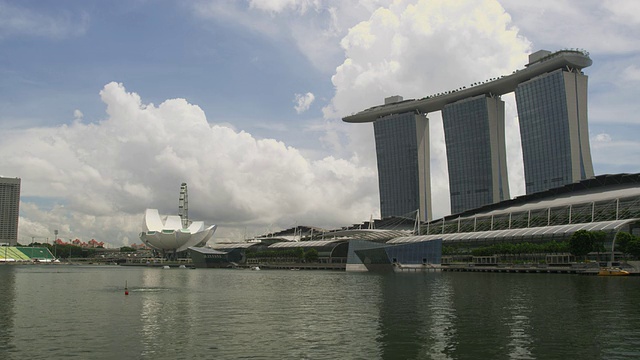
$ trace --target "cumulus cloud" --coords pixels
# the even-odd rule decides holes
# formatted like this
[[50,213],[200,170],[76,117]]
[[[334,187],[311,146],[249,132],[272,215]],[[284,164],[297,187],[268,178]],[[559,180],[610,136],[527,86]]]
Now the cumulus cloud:
[[[523,67],[531,50],[530,43],[519,34],[518,30],[511,22],[511,18],[497,1],[441,1],[394,2],[388,6],[376,8],[368,19],[351,27],[341,42],[346,58],[336,69],[332,79],[335,89],[335,95],[323,111],[327,119],[337,119],[372,106],[382,104],[385,97],[398,94],[406,98],[419,98],[442,91],[450,90],[511,72]],[[432,177],[434,216],[440,216],[449,214],[448,179],[440,112],[429,114],[431,135]],[[513,196],[524,192],[523,174],[520,145],[514,101],[513,96],[504,96],[508,103],[506,118],[508,139],[510,187]],[[375,150],[371,133],[361,131],[367,124],[347,124],[354,130],[347,130],[352,144],[364,163],[375,164]]]
[[399,2],[388,8],[378,8],[369,19],[353,26],[341,42],[347,59],[337,68],[332,80],[337,92],[326,112],[329,116],[340,117],[373,105],[380,104],[385,97],[394,94],[400,94],[412,98],[419,98],[432,93],[453,89],[493,76],[508,74],[526,63],[531,44],[518,35],[517,29],[511,24],[511,18],[498,3],[493,1],[478,2],[474,1],[451,2],[442,1],[418,1],[414,4]]
[[315,99],[314,93],[308,92],[305,94],[295,94],[295,98],[294,101],[296,104],[294,108],[298,114],[302,113],[309,109],[310,105],[312,104]]
[[[268,27],[273,31],[262,32],[271,36],[280,36],[284,33],[291,34],[297,47],[319,68],[325,68],[339,57],[330,54],[340,53],[343,57],[333,70],[332,82],[336,91],[329,104],[323,108],[325,122],[315,126],[323,129],[322,142],[338,156],[356,158],[367,167],[376,168],[373,134],[370,124],[343,124],[341,117],[381,103],[385,97],[398,94],[408,98],[415,98],[468,85],[488,78],[510,73],[526,64],[531,45],[513,24],[511,17],[497,1],[389,1],[361,1],[356,4],[330,0],[313,2],[284,0],[273,2],[251,2],[249,12],[238,11],[238,4],[222,6],[218,1],[198,8],[201,16],[215,17],[232,12],[243,17],[239,22],[253,29]],[[434,217],[448,214],[448,191],[436,191],[448,188],[443,134],[440,113],[432,113],[430,118],[434,199]],[[507,142],[512,195],[522,194],[524,190],[522,159],[516,113],[513,97],[507,97]],[[272,16],[266,20],[262,13],[267,12]],[[309,8],[314,8],[313,17],[309,17]],[[255,19],[246,22],[247,16]]]
[[[126,91],[122,83],[109,83],[99,92],[109,117],[100,123],[85,124],[78,122],[59,127],[13,131],[0,148],[0,167],[22,179],[23,214],[30,220],[21,223],[21,236],[47,236],[43,230],[59,229],[63,237],[96,238],[114,244],[137,242],[144,208],[158,208],[162,214],[174,214],[177,210],[177,196],[181,182],[188,182],[190,194],[190,216],[219,226],[216,239],[239,239],[247,227],[259,233],[267,228],[286,228],[296,223],[330,227],[346,225],[367,219],[377,207],[377,192],[371,181],[376,170],[361,166],[357,161],[328,157],[315,161],[305,158],[300,151],[274,139],[256,139],[247,133],[219,125],[211,125],[201,108],[182,99],[169,99],[157,106],[143,102],[138,94]],[[39,204],[39,199],[60,200],[51,209]]]
[[[189,183],[191,216],[220,225],[216,239],[239,239],[249,227],[249,233],[301,224],[332,226],[368,219],[371,213],[377,217],[378,199],[374,138],[371,124],[344,124],[339,118],[382,102],[389,95],[418,98],[501,75],[522,67],[533,47],[523,34],[540,39],[535,48],[548,47],[550,51],[567,46],[623,53],[637,50],[637,16],[614,7],[618,2],[588,1],[589,6],[562,5],[548,6],[550,0],[526,3],[521,1],[369,0],[350,2],[336,0],[222,1],[200,1],[189,4],[197,16],[235,27],[244,27],[259,36],[294,45],[317,68],[331,74],[335,93],[323,110],[324,119],[313,126],[334,154],[314,161],[304,156],[306,149],[296,149],[275,139],[259,139],[226,123],[227,119],[208,119],[200,108],[182,99],[169,99],[158,105],[143,102],[138,94],[126,91],[122,84],[108,83],[100,93],[108,114],[102,122],[84,124],[79,112],[74,114],[77,121],[61,127],[7,131],[0,146],[0,167],[6,175],[23,178],[21,236],[34,236],[56,228],[72,237],[95,238],[116,244],[136,242],[144,207],[156,207],[164,214],[176,213],[179,183]],[[432,113],[430,118],[434,217],[448,214],[448,178],[440,113]],[[524,193],[524,185],[514,96],[506,95],[507,141],[511,195]],[[627,146],[638,148],[634,142],[608,142],[603,138],[594,144],[594,162]],[[0,37],[29,27],[7,26],[0,9]],[[21,32],[37,34],[49,28],[41,26]],[[302,95],[295,107],[303,110],[308,98]],[[626,67],[630,80],[635,76],[636,67]],[[622,27],[607,27],[627,16]],[[635,151],[627,151],[629,158],[623,161],[635,161]]]

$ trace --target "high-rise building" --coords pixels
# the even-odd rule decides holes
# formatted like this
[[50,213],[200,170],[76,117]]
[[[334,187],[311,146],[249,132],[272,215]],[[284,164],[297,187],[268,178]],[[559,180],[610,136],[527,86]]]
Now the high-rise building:
[[[572,49],[553,53],[543,50],[531,54],[525,68],[509,74],[418,99],[403,100],[399,97],[346,117],[342,121],[353,123],[373,122],[376,135],[381,206],[382,216],[403,215],[412,206],[417,208],[418,200],[430,205],[430,188],[413,185],[420,176],[426,176],[425,184],[429,184],[429,166],[406,156],[415,153],[413,140],[422,133],[418,125],[414,131],[393,129],[392,126],[410,128],[431,112],[442,111],[449,172],[450,197],[452,213],[460,213],[509,198],[505,144],[504,105],[499,96],[515,91],[519,117],[527,194],[594,177],[588,137],[587,112],[587,77],[581,71],[593,63],[584,50]],[[416,190],[414,203],[407,198]],[[429,146],[428,138],[421,141]]]
[[17,243],[18,235],[19,205],[20,201],[20,189],[21,179],[17,178],[10,178],[0,177],[0,243],[8,243],[13,246]]
[[[422,220],[431,219],[430,185],[429,126],[427,118],[423,115],[410,112],[411,113],[395,114],[386,116],[374,121],[374,128],[376,148],[381,212],[382,217],[407,215],[418,210]],[[395,97],[384,100],[388,102],[399,99]]]
[[498,97],[491,97],[480,95],[475,97],[464,99],[444,106],[442,113],[445,137],[450,190],[451,212],[456,213],[509,199],[509,190],[507,174],[504,120],[504,102]]
[[580,72],[565,68],[541,75],[518,85],[515,91],[521,135],[526,190],[527,194],[545,190],[580,181],[594,176],[589,144],[587,118],[587,77]]

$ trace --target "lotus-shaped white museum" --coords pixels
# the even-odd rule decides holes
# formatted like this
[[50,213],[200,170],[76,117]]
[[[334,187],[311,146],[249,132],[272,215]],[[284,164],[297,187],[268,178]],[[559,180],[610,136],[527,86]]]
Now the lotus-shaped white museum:
[[203,221],[193,221],[186,229],[183,225],[181,217],[176,215],[169,215],[164,222],[162,220],[157,209],[147,209],[143,221],[143,231],[140,235],[140,239],[147,245],[154,249],[164,252],[179,252],[187,250],[188,247],[200,247],[205,245],[215,232],[217,225],[212,225],[206,228]]

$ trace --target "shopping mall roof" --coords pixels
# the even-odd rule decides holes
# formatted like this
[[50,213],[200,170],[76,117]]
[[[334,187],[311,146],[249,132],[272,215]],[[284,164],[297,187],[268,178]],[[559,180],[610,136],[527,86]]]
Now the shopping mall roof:
[[323,247],[332,246],[340,242],[340,240],[332,240],[328,241],[309,241],[287,242],[280,242],[272,244],[268,247],[269,249],[278,248],[293,248],[304,247],[302,248],[311,247]]
[[211,245],[212,248],[217,249],[238,249],[240,248],[245,249],[255,245],[261,244],[257,242],[234,242],[232,243],[216,243]]
[[399,237],[407,236],[411,234],[411,231],[403,230],[372,229],[351,229],[349,230],[341,230],[325,234],[326,238],[330,237],[335,239],[339,238],[353,240],[383,241]]
[[446,220],[460,217],[489,216],[513,212],[513,213],[537,209],[553,208],[565,206],[592,203],[625,198],[640,197],[640,174],[619,174],[611,175],[607,174],[556,188],[523,196],[459,213],[447,216]]
[[204,254],[217,254],[219,255],[226,254],[226,252],[221,251],[214,249],[206,247],[190,247],[187,249],[194,251]]
[[480,241],[485,239],[506,240],[513,240],[520,241],[537,237],[549,238],[560,237],[566,237],[580,230],[593,231],[604,231],[608,232],[617,230],[624,225],[635,222],[640,221],[639,219],[627,219],[623,220],[619,220],[573,224],[526,228],[472,232],[468,232],[401,237],[393,239],[387,242],[391,244],[417,242],[441,239],[445,242],[468,241]]

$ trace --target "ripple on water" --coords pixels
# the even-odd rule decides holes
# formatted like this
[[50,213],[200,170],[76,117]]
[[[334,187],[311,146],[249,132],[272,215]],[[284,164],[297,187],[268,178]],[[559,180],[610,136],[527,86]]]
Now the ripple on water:
[[[611,282],[596,278],[558,275],[470,274],[465,273],[395,274],[383,275],[301,271],[264,271],[258,272],[223,270],[165,271],[155,269],[120,269],[116,267],[97,270],[70,267],[63,273],[14,269],[10,271],[0,269],[4,292],[0,292],[0,359],[90,358],[173,359],[336,359],[442,359],[487,358],[537,359],[556,358],[595,358],[622,359],[640,357],[640,328],[635,325],[640,312],[635,299],[640,298],[640,279]],[[129,297],[121,293],[128,282]]]

